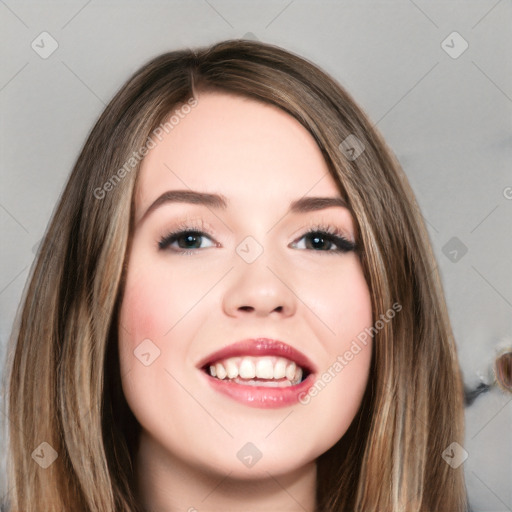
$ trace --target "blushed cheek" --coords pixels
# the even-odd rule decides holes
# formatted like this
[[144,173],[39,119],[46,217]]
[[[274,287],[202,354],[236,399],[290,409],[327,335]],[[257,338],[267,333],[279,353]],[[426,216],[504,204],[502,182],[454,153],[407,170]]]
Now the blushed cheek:
[[[218,280],[218,275],[214,272],[205,270],[204,264],[199,272],[195,265],[189,264],[188,268],[180,262],[176,263],[171,257],[161,256],[151,256],[145,248],[137,248],[133,242],[135,248],[130,261],[131,266],[128,272],[121,312],[121,321],[133,338],[137,339],[154,336],[158,339],[163,339],[175,325],[189,313],[201,300],[204,295]],[[138,244],[144,243],[139,239]]]
[[158,324],[158,319],[161,318],[156,298],[150,287],[138,285],[132,285],[128,279],[125,289],[119,317],[118,330],[118,348],[122,375],[136,369],[141,363],[136,357],[138,347],[147,347],[141,353],[157,351],[155,346],[161,348],[161,341],[163,328]]
[[166,284],[166,280],[170,280],[158,265],[152,264],[143,255],[135,252],[130,262],[131,266],[128,273],[121,312],[121,320],[131,335],[137,338],[141,336],[162,336],[169,327],[165,323],[169,323],[171,319],[167,318],[168,310],[172,309],[172,288]]
[[125,294],[122,305],[118,333],[122,388],[130,408],[139,421],[150,418],[152,410],[158,410],[158,406],[154,402],[156,398],[155,390],[160,389],[162,385],[163,366],[165,362],[165,348],[163,344],[162,328],[158,321],[160,313],[157,309],[157,302],[150,287],[140,286],[131,286],[127,283]]
[[120,322],[119,328],[123,333],[123,337],[128,338],[135,343],[141,338],[147,337],[151,335],[155,332],[155,317],[152,312],[152,305],[148,302],[149,297],[145,294],[143,289],[130,288],[126,290],[121,309]]

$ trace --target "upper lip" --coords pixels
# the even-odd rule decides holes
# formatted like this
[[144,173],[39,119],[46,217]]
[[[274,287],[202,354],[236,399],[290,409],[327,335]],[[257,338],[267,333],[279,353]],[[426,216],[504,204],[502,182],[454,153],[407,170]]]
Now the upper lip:
[[294,362],[299,366],[311,373],[315,373],[316,370],[314,365],[306,355],[285,342],[268,338],[260,337],[258,338],[245,339],[236,342],[212,353],[199,362],[198,368],[203,368],[208,365],[222,359],[239,356],[278,356],[286,358]]

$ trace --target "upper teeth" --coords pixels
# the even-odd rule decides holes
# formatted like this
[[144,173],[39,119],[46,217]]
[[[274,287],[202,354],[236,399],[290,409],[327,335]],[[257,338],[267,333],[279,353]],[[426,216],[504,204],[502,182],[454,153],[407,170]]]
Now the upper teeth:
[[266,379],[281,379],[286,378],[294,383],[299,383],[302,379],[303,370],[293,362],[287,359],[278,357],[253,357],[246,356],[242,357],[234,357],[222,360],[210,365],[209,369],[212,376],[221,379],[227,378],[232,379],[239,377],[245,379],[251,379],[255,378]]

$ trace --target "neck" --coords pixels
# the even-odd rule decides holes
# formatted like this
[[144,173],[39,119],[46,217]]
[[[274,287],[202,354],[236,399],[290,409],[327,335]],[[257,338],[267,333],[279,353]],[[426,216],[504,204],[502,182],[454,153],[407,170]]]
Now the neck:
[[255,512],[313,512],[315,508],[316,468],[315,462],[283,474],[273,475],[266,471],[255,474],[254,479],[233,478],[230,471],[226,474],[215,473],[207,469],[193,466],[167,452],[143,431],[141,435],[136,460],[137,491],[143,505],[148,512],[211,512],[221,510],[225,512],[239,512],[243,503],[243,509]]

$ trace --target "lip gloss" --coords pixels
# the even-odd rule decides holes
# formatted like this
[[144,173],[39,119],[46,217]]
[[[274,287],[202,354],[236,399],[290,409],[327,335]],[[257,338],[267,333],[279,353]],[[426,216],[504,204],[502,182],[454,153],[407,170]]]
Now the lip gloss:
[[215,390],[239,402],[249,406],[263,408],[277,408],[292,405],[299,402],[299,396],[303,396],[314,383],[314,378],[313,374],[308,375],[303,381],[296,385],[283,387],[267,387],[241,384],[228,380],[220,380],[209,375],[202,371],[202,373],[207,380],[208,384]]
[[[267,338],[255,338],[242,340],[227,346],[204,358],[197,366],[210,386],[215,390],[245,405],[262,408],[275,408],[293,405],[299,401],[299,397],[304,395],[314,383],[316,370],[313,364],[303,353],[284,342]],[[286,358],[305,370],[309,374],[303,381],[294,385],[277,387],[262,386],[245,384],[228,379],[219,379],[208,374],[204,369],[217,361],[239,356],[251,356],[255,357],[274,356]]]

